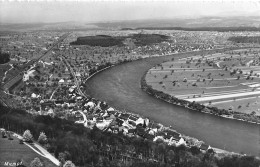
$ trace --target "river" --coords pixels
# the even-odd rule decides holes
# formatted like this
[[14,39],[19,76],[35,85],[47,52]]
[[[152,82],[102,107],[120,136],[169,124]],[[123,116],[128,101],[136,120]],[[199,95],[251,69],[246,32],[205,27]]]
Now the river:
[[189,110],[185,108],[164,102],[149,95],[140,89],[140,82],[141,78],[146,71],[155,65],[169,60],[173,57],[178,57],[178,55],[173,56],[154,57],[131,62],[118,65],[103,71],[94,76],[87,81],[87,86],[86,93],[95,98],[101,100],[108,102],[109,105],[118,109],[125,110],[131,112],[136,113],[154,120],[163,124],[166,126],[171,126],[179,132],[189,136],[197,138],[204,141],[208,144],[214,147],[240,153],[244,153],[257,156],[260,156],[260,125],[223,118],[212,115]]

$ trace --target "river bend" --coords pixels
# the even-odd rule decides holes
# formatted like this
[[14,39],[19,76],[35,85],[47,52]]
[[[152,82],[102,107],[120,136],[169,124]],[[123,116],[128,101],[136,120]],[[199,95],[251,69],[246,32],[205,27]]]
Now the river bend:
[[156,57],[144,59],[118,65],[103,71],[94,76],[87,81],[86,93],[95,98],[108,102],[109,105],[118,109],[124,110],[142,115],[168,126],[170,125],[179,132],[199,139],[204,141],[212,146],[230,151],[242,153],[241,152],[257,156],[260,156],[260,126],[258,125],[235,120],[231,120],[208,114],[192,111],[188,109],[164,102],[149,95],[140,89],[140,80],[144,73],[155,65],[169,60],[173,57],[177,58],[178,54],[172,56]]

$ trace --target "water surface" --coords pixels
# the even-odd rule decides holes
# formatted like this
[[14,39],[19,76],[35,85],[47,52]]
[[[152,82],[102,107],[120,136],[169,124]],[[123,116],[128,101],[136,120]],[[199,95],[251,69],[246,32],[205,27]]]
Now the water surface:
[[155,65],[171,59],[174,56],[166,56],[164,57],[158,57],[145,59],[118,65],[101,72],[91,78],[87,82],[87,94],[98,99],[108,102],[112,106],[118,109],[124,110],[140,114],[168,126],[170,125],[179,132],[199,139],[204,141],[212,146],[230,151],[249,154],[259,156],[260,148],[260,126],[258,125],[235,120],[226,119],[212,115],[189,110],[185,108],[170,104],[155,98],[142,91],[140,88],[140,82],[141,78],[146,71]]

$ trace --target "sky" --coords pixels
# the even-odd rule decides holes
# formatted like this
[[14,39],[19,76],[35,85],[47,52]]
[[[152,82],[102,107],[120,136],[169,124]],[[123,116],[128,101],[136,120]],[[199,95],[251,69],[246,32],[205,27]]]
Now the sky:
[[39,0],[36,1],[30,0],[25,1],[21,0],[12,1],[0,0],[0,23],[29,23],[52,22],[64,22],[68,21],[85,22],[91,22],[123,20],[154,19],[164,19],[188,17],[215,16],[260,16],[260,0],[193,0],[137,0],[133,1],[127,0],[72,0],[63,1],[57,0],[56,1],[48,0],[43,1]]

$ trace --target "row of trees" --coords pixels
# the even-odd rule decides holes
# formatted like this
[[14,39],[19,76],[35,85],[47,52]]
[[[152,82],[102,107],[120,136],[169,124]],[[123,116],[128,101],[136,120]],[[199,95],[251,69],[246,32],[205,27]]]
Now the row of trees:
[[[31,167],[45,167],[44,163],[37,157],[35,158],[33,158],[35,159],[31,161],[30,166]],[[75,167],[74,163],[71,163],[73,162],[69,160],[67,161],[62,164],[61,163],[61,167]],[[18,167],[22,167],[21,163],[20,165],[19,163]]]
[[[30,129],[29,131],[28,129],[24,131],[23,135],[23,139],[25,142],[32,143],[34,139],[32,133],[31,135]],[[37,141],[42,145],[44,145],[48,143],[48,140],[46,134],[44,132],[40,132],[40,134]]]

